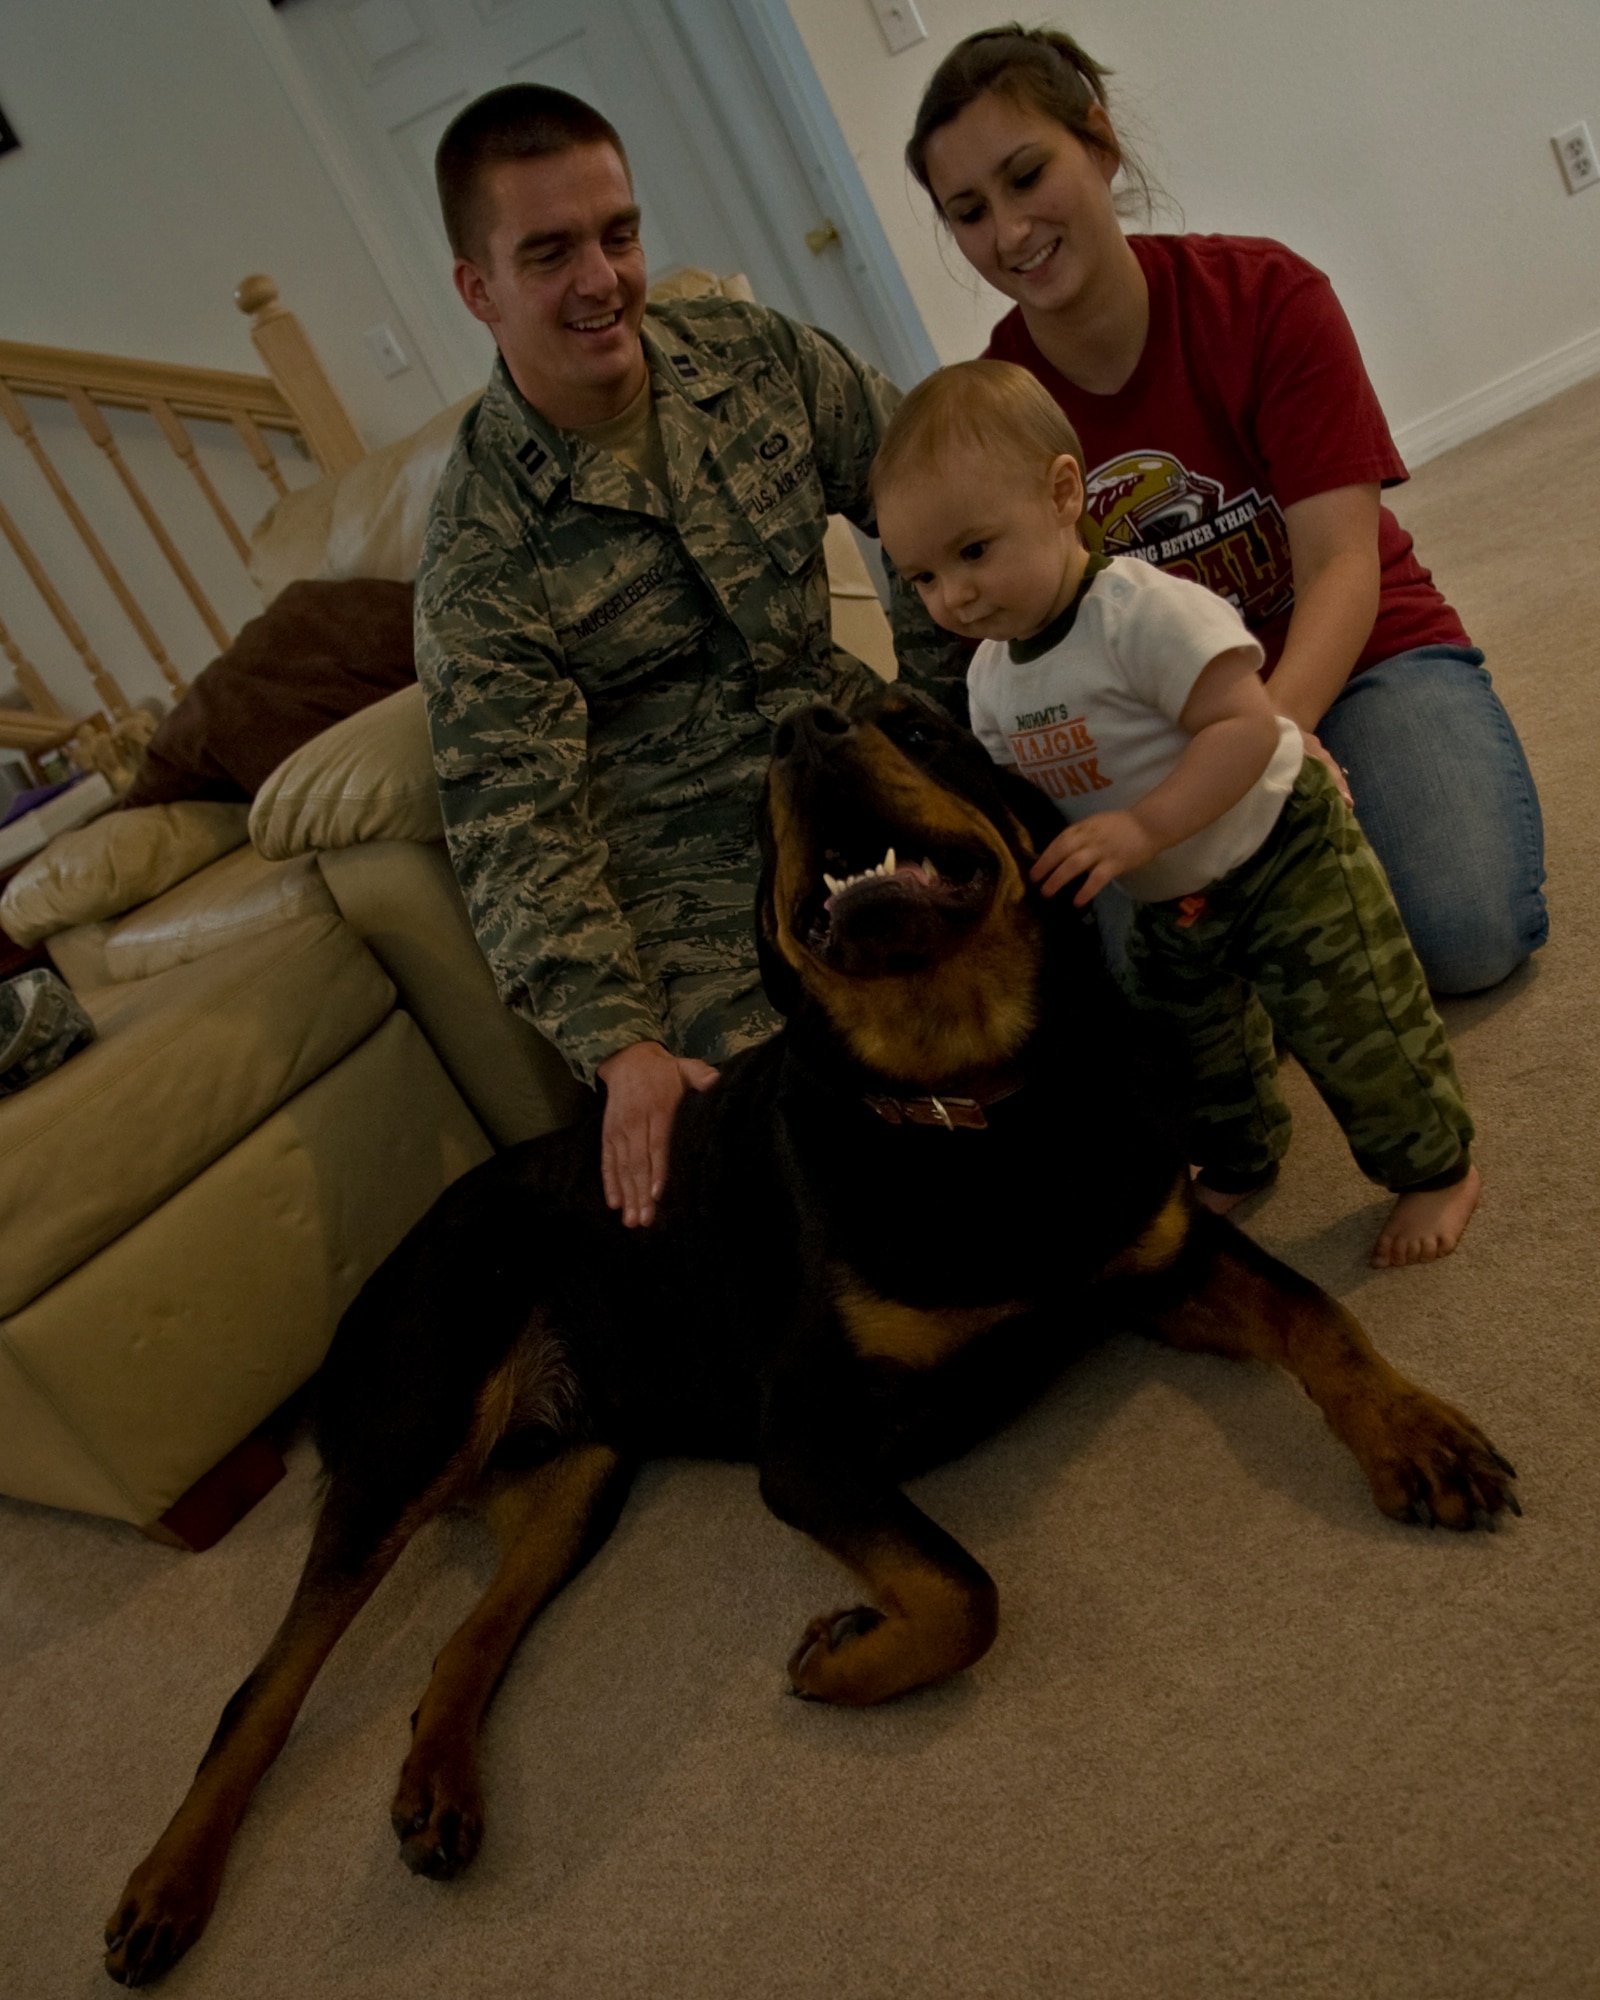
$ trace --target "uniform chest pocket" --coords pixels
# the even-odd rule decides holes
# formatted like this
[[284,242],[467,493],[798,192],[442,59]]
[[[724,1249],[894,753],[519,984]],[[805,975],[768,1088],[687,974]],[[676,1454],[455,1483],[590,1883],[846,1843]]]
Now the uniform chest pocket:
[[789,576],[799,575],[819,559],[826,527],[826,501],[814,455],[808,444],[762,470],[765,476],[758,480],[745,505],[747,515],[772,560]]
[[772,561],[787,576],[804,572],[818,557],[826,524],[826,503],[806,411],[795,397],[753,398],[743,428],[719,450],[721,469],[743,514]]
[[712,617],[703,587],[673,544],[652,536],[653,545],[631,550],[613,545],[604,564],[580,563],[550,579],[549,593],[552,622],[570,676],[588,696],[606,695],[651,676],[692,645]]

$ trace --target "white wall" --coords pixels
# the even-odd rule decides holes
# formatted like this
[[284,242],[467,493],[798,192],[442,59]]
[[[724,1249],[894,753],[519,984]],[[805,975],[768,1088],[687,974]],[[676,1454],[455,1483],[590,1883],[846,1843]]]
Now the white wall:
[[395,307],[319,163],[249,21],[232,0],[0,0],[0,102],[23,144],[0,160],[0,337],[259,372],[246,321],[231,304],[234,285],[249,272],[269,272],[307,326],[357,424],[371,444],[405,434],[441,403],[420,367],[385,382],[360,338],[364,328],[397,318]]
[[[268,272],[307,328],[361,432],[373,446],[404,435],[439,409],[442,399],[421,364],[386,381],[361,338],[364,329],[387,322],[406,338],[404,321],[299,122],[269,54],[279,23],[262,0],[0,0],[0,102],[23,143],[0,160],[0,338],[263,373],[232,291],[245,274]],[[35,401],[32,418],[181,674],[192,677],[219,647],[162,562],[112,474],[62,405]],[[0,500],[18,521],[106,667],[132,701],[171,692],[20,445],[0,429]],[[202,500],[146,419],[114,418],[124,455],[176,533],[227,630],[260,611],[259,599]],[[82,663],[8,547],[0,542],[0,618],[57,698],[74,714],[97,704]],[[196,437],[227,506],[248,529],[272,496],[237,445],[201,430]],[[314,475],[289,461],[291,485]],[[0,660],[0,695],[12,678]]]
[[[1330,273],[1352,319],[1389,418],[1414,462],[1600,368],[1600,190],[1568,197],[1548,137],[1581,117],[1600,138],[1600,8],[1585,0],[1314,0],[1079,0],[1021,10],[1027,24],[1062,26],[1116,73],[1110,86],[1114,115],[1183,212],[1155,226],[1279,236]],[[935,232],[925,198],[902,166],[901,150],[926,76],[961,36],[1013,16],[1008,0],[917,0],[929,39],[891,57],[866,0],[790,0],[790,7],[938,350],[947,361],[975,353],[1006,303],[978,282]]]

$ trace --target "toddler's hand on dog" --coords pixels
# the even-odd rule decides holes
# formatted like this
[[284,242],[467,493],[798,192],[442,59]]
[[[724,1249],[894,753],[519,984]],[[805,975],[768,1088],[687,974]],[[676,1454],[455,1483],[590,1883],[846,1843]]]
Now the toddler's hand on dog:
[[1042,886],[1042,893],[1050,898],[1080,875],[1085,878],[1073,899],[1075,906],[1082,907],[1113,879],[1153,858],[1160,848],[1133,813],[1116,811],[1098,814],[1068,826],[1040,855],[1030,870],[1031,879]]
[[621,1211],[624,1225],[630,1227],[650,1225],[666,1182],[671,1129],[677,1106],[687,1089],[704,1090],[717,1081],[719,1071],[698,1059],[673,1057],[660,1042],[638,1042],[600,1064],[597,1073],[607,1092],[602,1124],[602,1180],[607,1206]]

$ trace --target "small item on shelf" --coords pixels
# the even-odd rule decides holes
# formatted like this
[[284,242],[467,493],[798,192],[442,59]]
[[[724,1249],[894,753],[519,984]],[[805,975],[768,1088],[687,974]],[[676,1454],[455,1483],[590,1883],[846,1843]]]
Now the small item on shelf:
[[0,828],[28,814],[69,790],[81,774],[73,776],[56,782],[19,789],[10,799],[0,813]]
[[97,772],[69,779],[65,784],[48,790],[43,801],[0,825],[0,869],[8,869],[44,847],[56,834],[87,823],[114,803],[115,795],[106,778]]
[[18,795],[29,787],[29,776],[25,766],[18,760],[0,759],[0,825],[9,816],[12,803]]

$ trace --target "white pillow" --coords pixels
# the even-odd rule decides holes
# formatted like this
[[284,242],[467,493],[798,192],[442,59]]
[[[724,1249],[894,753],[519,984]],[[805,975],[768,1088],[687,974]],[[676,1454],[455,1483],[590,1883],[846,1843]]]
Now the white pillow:
[[353,467],[283,496],[253,531],[250,569],[267,603],[291,581],[375,577],[408,583],[415,576],[432,499],[465,412],[478,398],[475,394],[442,411],[411,435],[373,453]]

